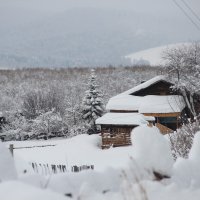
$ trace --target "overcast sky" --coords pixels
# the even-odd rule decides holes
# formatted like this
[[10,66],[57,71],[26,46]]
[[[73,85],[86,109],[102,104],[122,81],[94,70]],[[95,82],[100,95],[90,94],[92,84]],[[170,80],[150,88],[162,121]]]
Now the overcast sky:
[[[173,0],[0,0],[0,11],[8,12],[12,16],[13,11],[19,9],[21,13],[24,8],[25,11],[32,10],[38,11],[34,14],[36,15],[40,12],[44,14],[47,13],[62,12],[74,8],[84,8],[91,7],[105,9],[111,9],[116,10],[114,9],[122,10],[126,9],[131,10],[135,12],[148,13],[151,15],[157,16],[158,18],[162,16],[167,16],[169,15],[175,18],[181,18],[185,21],[186,25],[192,22],[181,12],[181,11],[175,4]],[[183,0],[187,2],[194,11],[200,18],[200,0]],[[182,0],[175,0],[183,6],[184,6]],[[200,25],[200,21],[193,18],[194,21]],[[191,16],[192,18],[191,13],[187,13]]]
[[[200,21],[196,18],[187,9],[186,11],[196,25],[199,26],[199,30],[185,15],[175,4],[174,1],[178,2],[185,10],[184,1],[185,1],[198,16],[200,18],[200,0],[6,0],[0,0],[0,66],[2,61],[6,66],[8,62],[16,63],[20,62],[25,63],[32,57],[40,64],[54,57],[54,61],[48,61],[54,63],[68,63],[64,60],[66,55],[71,55],[67,59],[79,60],[81,57],[85,60],[96,60],[100,61],[107,60],[108,63],[113,55],[113,60],[130,53],[145,49],[167,44],[200,40]],[[64,61],[61,62],[61,56]]]
[[[155,11],[159,12],[160,15],[163,11],[170,13],[173,13],[177,11],[180,12],[173,2],[173,0],[0,0],[0,5],[14,6],[26,8],[30,8],[44,11],[61,11],[74,7],[88,7],[88,6],[92,7],[120,9],[124,8],[127,9],[142,11],[149,12],[153,12],[157,14]],[[199,0],[185,0],[194,10],[200,14],[200,4]],[[175,1],[181,2],[181,0],[177,0]]]

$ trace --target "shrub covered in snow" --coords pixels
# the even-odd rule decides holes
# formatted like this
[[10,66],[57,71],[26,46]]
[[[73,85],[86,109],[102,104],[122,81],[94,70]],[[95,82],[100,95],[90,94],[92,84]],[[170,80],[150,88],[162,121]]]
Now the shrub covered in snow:
[[53,110],[46,112],[42,113],[37,117],[33,120],[29,120],[24,117],[21,113],[11,112],[10,112],[5,115],[6,119],[7,120],[5,125],[4,125],[0,134],[1,139],[5,141],[16,140],[20,140],[41,139],[46,139],[54,137],[64,137],[68,136],[68,127],[66,123],[63,119],[60,114],[55,112],[55,110]]
[[29,122],[20,112],[16,111],[5,112],[4,114],[5,120],[6,118],[6,123],[2,126],[2,130],[1,131],[0,136],[2,140],[25,140],[29,138],[29,133],[31,129],[31,125]]
[[32,129],[32,133],[36,135],[36,138],[40,138],[47,139],[52,137],[67,136],[68,131],[68,127],[64,121],[63,122],[62,118],[59,113],[56,113],[55,110],[52,110],[41,114],[35,119],[33,120]]
[[197,121],[193,122],[184,124],[181,128],[176,131],[178,132],[175,132],[169,135],[173,157],[176,159],[179,157],[187,158],[189,153],[192,146],[194,136],[196,132],[200,130],[199,121]]
[[65,100],[64,96],[64,92],[61,88],[57,88],[54,86],[53,86],[50,84],[45,90],[39,89],[35,89],[31,91],[29,91],[23,96],[22,111],[24,116],[28,119],[34,119],[40,115],[42,113],[47,112],[53,109],[56,110],[57,113],[63,114],[64,108],[64,100]]

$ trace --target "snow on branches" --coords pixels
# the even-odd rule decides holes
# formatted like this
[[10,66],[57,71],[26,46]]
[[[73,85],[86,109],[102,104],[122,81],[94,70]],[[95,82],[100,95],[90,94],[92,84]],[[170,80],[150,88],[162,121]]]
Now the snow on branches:
[[95,71],[93,70],[91,70],[91,74],[87,85],[88,86],[88,90],[85,92],[85,96],[83,100],[82,107],[82,116],[85,121],[86,125],[88,128],[89,134],[96,133],[96,129],[95,120],[99,117],[101,117],[104,112],[104,106],[102,100],[102,95],[98,88],[99,87],[96,82],[96,78]]
[[166,67],[169,78],[173,79],[174,85],[173,89],[182,93],[183,96],[187,105],[191,112],[194,117],[197,117],[198,115],[197,111],[194,104],[194,101],[199,101],[198,97],[196,96],[200,94],[200,81],[199,83],[200,75],[200,43],[191,43],[193,44],[182,45],[181,47],[177,47],[172,49],[167,49],[167,50],[163,52],[163,58],[166,62]]

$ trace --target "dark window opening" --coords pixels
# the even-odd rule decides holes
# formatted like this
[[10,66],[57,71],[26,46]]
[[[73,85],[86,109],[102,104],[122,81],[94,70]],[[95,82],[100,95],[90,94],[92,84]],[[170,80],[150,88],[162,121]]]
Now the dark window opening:
[[159,123],[175,131],[177,131],[175,130],[179,127],[177,127],[178,123],[177,121],[177,117],[156,117],[156,123]]

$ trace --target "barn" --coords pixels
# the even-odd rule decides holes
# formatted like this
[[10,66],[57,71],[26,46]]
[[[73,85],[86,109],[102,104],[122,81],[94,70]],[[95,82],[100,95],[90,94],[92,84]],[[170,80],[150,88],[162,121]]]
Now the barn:
[[185,117],[188,117],[189,113],[184,101],[183,97],[176,92],[171,89],[172,83],[166,80],[164,76],[157,76],[145,82],[144,82],[133,88],[115,96],[111,98],[106,106],[108,112],[104,115],[96,120],[96,124],[101,126],[102,148],[108,148],[111,146],[115,147],[120,146],[131,145],[130,134],[132,129],[136,127],[141,125],[146,124],[150,126],[154,125],[159,128],[161,133],[164,134],[170,133],[174,131],[181,126]]

